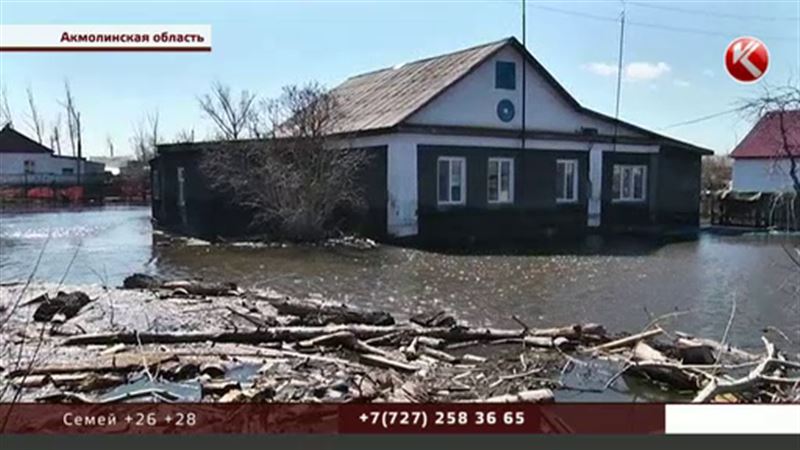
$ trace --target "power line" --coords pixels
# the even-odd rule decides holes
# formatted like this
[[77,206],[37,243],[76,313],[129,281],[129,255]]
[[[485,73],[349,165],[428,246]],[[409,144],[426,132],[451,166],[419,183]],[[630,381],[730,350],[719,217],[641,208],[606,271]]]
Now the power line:
[[[741,32],[730,32],[717,30],[717,31],[712,30],[672,26],[652,23],[627,20],[626,25],[632,26],[670,31],[712,36],[727,37],[729,38],[739,36]],[[619,18],[598,15],[540,5],[531,5],[531,7],[560,14],[586,18],[601,21],[619,23]],[[783,36],[770,36],[758,35],[762,40],[775,40],[796,41],[798,38]]]
[[671,6],[664,6],[659,4],[632,2],[628,4],[638,7],[683,13],[694,15],[701,15],[723,19],[728,19],[748,21],[753,21],[753,20],[774,22],[777,21],[800,21],[799,17],[758,16],[745,15],[741,15],[703,10],[699,10],[683,8]]
[[682,126],[694,124],[726,115],[733,113],[742,111],[744,107],[735,108],[719,112],[701,117],[681,122],[676,123],[663,127],[659,128],[659,130],[665,130]]

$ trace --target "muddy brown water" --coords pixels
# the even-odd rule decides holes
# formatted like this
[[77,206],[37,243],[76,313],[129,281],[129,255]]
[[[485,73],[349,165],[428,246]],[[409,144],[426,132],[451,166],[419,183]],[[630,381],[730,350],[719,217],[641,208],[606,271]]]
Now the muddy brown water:
[[666,323],[670,327],[714,338],[722,337],[734,302],[737,308],[729,335],[733,344],[760,350],[761,331],[774,326],[794,342],[790,344],[772,330],[774,342],[800,352],[800,272],[792,266],[783,248],[800,244],[800,236],[783,234],[718,235],[703,232],[694,240],[647,241],[629,238],[612,240],[595,238],[573,242],[550,242],[510,248],[462,252],[427,251],[389,246],[370,251],[307,247],[265,248],[225,245],[158,245],[163,241],[153,235],[148,207],[104,207],[72,210],[6,211],[0,214],[0,282],[24,279],[30,274],[43,247],[43,256],[35,275],[37,279],[70,284],[97,283],[119,285],[125,276],[137,270],[172,277],[200,277],[210,280],[233,280],[243,286],[268,287],[296,295],[318,294],[367,307],[385,309],[400,316],[434,308],[449,310],[461,319],[477,325],[516,327],[510,316],[516,315],[532,326],[588,321],[602,323],[612,331],[638,331],[654,316],[676,311],[692,311]]

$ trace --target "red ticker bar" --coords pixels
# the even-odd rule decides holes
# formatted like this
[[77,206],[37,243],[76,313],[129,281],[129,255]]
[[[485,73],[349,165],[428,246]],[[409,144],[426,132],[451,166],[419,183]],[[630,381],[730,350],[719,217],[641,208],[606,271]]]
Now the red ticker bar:
[[364,434],[436,433],[459,434],[482,433],[564,434],[581,433],[604,434],[663,434],[665,426],[665,408],[663,404],[574,404],[552,405],[509,404],[226,404],[134,404],[100,405],[32,404],[0,405],[0,429],[3,433],[26,434],[176,434],[241,433]]

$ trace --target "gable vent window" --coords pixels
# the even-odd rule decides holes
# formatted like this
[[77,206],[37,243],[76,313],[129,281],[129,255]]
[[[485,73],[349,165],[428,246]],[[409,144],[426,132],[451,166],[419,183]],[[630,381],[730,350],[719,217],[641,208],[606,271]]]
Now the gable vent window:
[[514,62],[496,61],[495,86],[497,89],[516,90],[516,65]]

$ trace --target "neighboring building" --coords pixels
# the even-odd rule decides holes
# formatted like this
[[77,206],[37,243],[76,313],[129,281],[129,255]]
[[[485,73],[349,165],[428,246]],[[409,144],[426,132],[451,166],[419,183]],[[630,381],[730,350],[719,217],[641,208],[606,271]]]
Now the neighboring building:
[[[335,133],[347,136],[350,147],[368,149],[376,155],[364,181],[370,210],[370,229],[377,237],[438,239],[453,237],[526,237],[549,231],[584,231],[588,228],[617,229],[679,227],[698,227],[701,157],[712,151],[617,120],[581,106],[517,40],[512,38],[352,77],[333,90],[344,118]],[[189,233],[210,235],[225,234],[241,216],[210,190],[196,166],[200,148],[211,143],[161,145],[153,162],[153,215],[160,226],[173,226]]]
[[100,163],[91,162],[81,158],[55,155],[52,150],[38,143],[6,125],[0,132],[0,185],[26,186],[47,185],[77,185],[79,174],[82,184],[103,181],[104,165]]
[[88,158],[90,161],[104,164],[106,173],[107,171],[113,176],[120,175],[130,163],[134,161],[131,156],[117,156],[113,157],[101,156],[94,156]]
[[734,191],[753,192],[779,192],[793,190],[793,182],[790,175],[791,171],[791,157],[796,159],[800,166],[800,110],[783,112],[783,127],[788,146],[783,143],[784,135],[781,130],[781,118],[776,111],[763,116],[748,134],[737,146],[730,155],[734,159],[732,187]]

